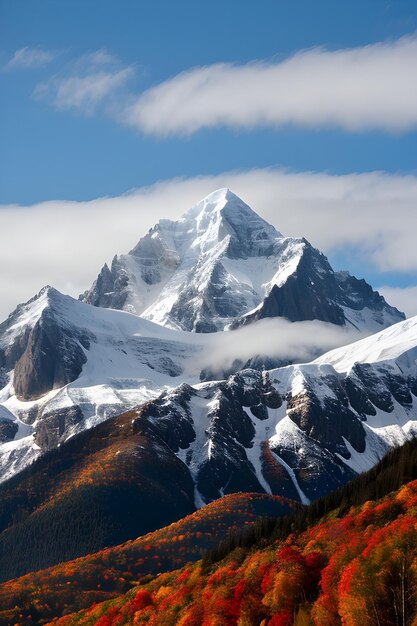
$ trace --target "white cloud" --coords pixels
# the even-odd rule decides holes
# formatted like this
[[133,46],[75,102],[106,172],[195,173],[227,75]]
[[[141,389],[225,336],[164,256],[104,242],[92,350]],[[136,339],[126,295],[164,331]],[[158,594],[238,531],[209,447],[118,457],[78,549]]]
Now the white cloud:
[[226,126],[242,128],[288,124],[314,128],[328,126],[353,131],[376,129],[394,132],[402,132],[417,127],[417,37],[413,35],[398,40],[349,49],[330,51],[320,48],[302,51],[281,62],[255,62],[244,65],[222,63],[188,70],[144,92],[125,112],[125,121],[139,130],[157,135],[188,134],[205,127]]
[[66,70],[44,82],[38,84],[34,91],[34,97],[48,101],[57,109],[66,110],[74,110],[88,115],[92,114],[100,103],[111,101],[117,97],[120,90],[133,75],[133,67],[121,67],[119,61],[112,55],[103,49],[86,54],[74,61]]
[[23,47],[23,48],[16,50],[14,54],[5,67],[5,69],[29,69],[41,67],[49,64],[55,57],[56,53],[42,49],[38,47],[33,48],[29,47]]
[[192,365],[199,368],[229,369],[237,358],[244,363],[249,359],[259,355],[279,359],[291,360],[297,362],[305,362],[313,359],[327,351],[353,342],[363,338],[365,334],[353,329],[340,327],[320,321],[290,322],[284,319],[273,318],[260,320],[250,325],[230,332],[209,334],[198,339],[206,345],[205,349]]
[[159,218],[177,218],[189,207],[216,188],[227,186],[240,196],[256,211],[286,235],[302,235],[326,253],[353,248],[365,266],[371,264],[379,270],[417,271],[417,247],[415,243],[417,228],[417,177],[394,175],[380,172],[339,176],[308,172],[295,173],[273,169],[260,169],[246,172],[227,172],[220,175],[168,180],[115,198],[101,198],[88,202],[51,201],[29,206],[0,206],[0,231],[2,238],[0,249],[0,294],[0,318],[4,318],[17,303],[28,299],[45,284],[51,284],[64,292],[76,295],[91,285],[104,261],[109,262],[114,254],[129,251]]
[[379,287],[378,290],[390,303],[406,313],[407,317],[411,317],[417,315],[417,285],[403,288],[398,287],[386,286]]

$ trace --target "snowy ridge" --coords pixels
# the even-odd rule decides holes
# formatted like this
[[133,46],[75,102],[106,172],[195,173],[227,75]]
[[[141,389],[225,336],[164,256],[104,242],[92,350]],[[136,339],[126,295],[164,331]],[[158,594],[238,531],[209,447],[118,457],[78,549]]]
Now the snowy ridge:
[[402,355],[407,353],[407,360],[410,366],[414,365],[417,358],[417,316],[394,325],[376,334],[346,346],[328,352],[317,359],[313,362],[318,364],[325,363],[331,364],[338,372],[347,372],[352,368],[355,363],[374,363],[398,359]]
[[0,346],[5,347],[12,344],[16,338],[35,325],[49,301],[48,296],[50,286],[45,286],[39,293],[27,302],[18,306],[16,310],[0,325]]
[[[187,465],[196,486],[196,505],[199,506],[225,494],[238,490],[252,490],[286,496],[306,503],[333,490],[359,473],[371,468],[390,449],[417,435],[417,317],[398,324],[374,336],[328,353],[311,363],[287,366],[262,373],[244,370],[225,381],[201,384],[185,390],[177,389],[164,396],[162,421],[158,402],[148,404],[143,420],[151,419],[162,439],[180,427],[181,419],[187,422],[187,437],[181,435],[176,454]],[[192,424],[194,436],[189,435],[189,424]]]
[[[292,366],[271,371],[271,379],[279,379],[277,389],[295,399],[294,406],[286,413],[291,419],[291,412],[299,410],[301,403],[313,400],[319,403],[326,416],[330,417],[341,403],[348,402],[349,411],[359,419],[365,435],[364,449],[356,449],[346,437],[342,436],[343,445],[348,454],[335,453],[343,463],[358,473],[369,469],[393,446],[400,445],[417,432],[417,316],[390,327],[381,332],[344,347],[330,351],[309,364]],[[279,444],[286,435],[278,432],[272,443]]]

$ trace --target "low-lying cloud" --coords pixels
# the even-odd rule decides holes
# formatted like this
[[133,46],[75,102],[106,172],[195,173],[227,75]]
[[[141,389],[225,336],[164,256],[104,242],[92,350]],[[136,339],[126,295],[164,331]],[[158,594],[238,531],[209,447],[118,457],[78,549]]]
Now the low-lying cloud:
[[[417,193],[417,177],[396,175],[380,172],[335,176],[325,173],[303,172],[296,173],[277,169],[258,169],[244,172],[226,172],[220,175],[166,180],[146,188],[140,188],[120,197],[102,198],[87,202],[51,201],[28,206],[0,205],[0,232],[15,236],[3,236],[0,251],[0,290],[2,297],[0,304],[0,317],[4,318],[18,303],[28,299],[45,284],[51,284],[60,290],[75,296],[90,286],[104,262],[110,262],[114,254],[128,252],[157,220],[163,218],[176,219],[191,206],[216,188],[228,186],[257,212],[285,235],[304,236],[325,253],[344,253],[348,248],[365,267],[382,271],[417,272],[417,248],[415,244]],[[412,311],[402,306],[401,292],[391,292],[390,303],[397,305],[410,315]]]
[[198,357],[198,368],[203,369],[208,368],[214,371],[230,368],[236,359],[244,363],[249,359],[258,356],[263,356],[280,360],[299,362],[307,362],[326,352],[331,349],[348,344],[363,338],[366,335],[350,327],[341,327],[320,321],[290,322],[284,319],[273,318],[260,320],[248,326],[229,332],[209,334],[203,337],[202,341],[206,344],[206,348]]
[[318,48],[301,51],[280,62],[257,61],[243,65],[224,63],[195,68],[185,71],[146,91],[124,113],[125,122],[143,132],[158,135],[191,134],[203,128],[227,126],[236,128],[273,127],[290,124],[307,128],[339,127],[349,131],[359,132],[375,129],[397,133],[417,128],[417,36],[413,35],[398,40],[334,51]]

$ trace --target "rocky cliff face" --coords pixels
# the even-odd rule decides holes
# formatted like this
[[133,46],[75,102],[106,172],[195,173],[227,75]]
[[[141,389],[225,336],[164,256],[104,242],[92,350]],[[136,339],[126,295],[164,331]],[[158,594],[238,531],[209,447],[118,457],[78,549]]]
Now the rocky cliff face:
[[[0,363],[4,373],[13,371],[13,385],[18,399],[24,401],[35,399],[55,388],[60,388],[78,377],[86,360],[85,352],[89,349],[91,336],[88,332],[76,328],[70,321],[62,317],[60,309],[63,296],[55,290],[48,286],[28,302],[18,307],[0,327]],[[4,383],[8,382],[5,376]]]
[[348,321],[342,308],[338,302],[342,297],[336,276],[326,258],[303,239],[302,248],[296,269],[281,285],[274,284],[262,302],[255,311],[237,320],[232,324],[233,328],[261,319],[275,317],[283,317],[291,321],[319,320],[339,325],[345,325]]
[[47,310],[42,313],[41,317],[29,333],[25,350],[16,363],[14,369],[14,389],[19,400],[29,400],[38,398],[53,389],[62,387],[73,381],[80,375],[83,365],[87,360],[84,351],[89,349],[89,338],[85,335],[79,334],[74,328],[63,328],[58,324],[51,311]]

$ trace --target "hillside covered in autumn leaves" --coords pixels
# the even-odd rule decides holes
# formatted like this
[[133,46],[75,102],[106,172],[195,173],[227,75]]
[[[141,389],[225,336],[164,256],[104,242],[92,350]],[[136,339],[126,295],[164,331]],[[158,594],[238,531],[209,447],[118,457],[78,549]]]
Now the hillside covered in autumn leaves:
[[268,520],[287,515],[300,508],[298,504],[280,497],[261,494],[232,494],[212,503],[171,525],[115,547],[106,549],[47,569],[31,573],[0,585],[0,623],[17,623],[29,624],[43,623],[46,618],[89,606],[93,603],[114,597],[131,588],[141,579],[178,568],[191,561],[196,561],[209,550],[214,548],[232,532],[245,528],[251,528],[260,519]]
[[[299,626],[413,625],[417,622],[417,441],[413,440],[390,453],[376,467],[335,492],[307,507],[299,508],[283,518],[264,517],[254,524],[238,523],[265,510],[265,496],[231,495],[202,509],[186,519],[141,539],[5,583],[0,588],[1,624],[47,624],[54,616],[56,625],[93,625],[140,624],[196,626],[244,625]],[[196,543],[210,548],[203,560],[168,573],[161,574],[170,558],[173,567],[198,558],[192,548]],[[157,575],[153,578],[143,575],[146,571]],[[228,525],[236,528],[227,536]],[[88,606],[79,613],[64,615]]]
[[[417,622],[417,480],[413,480],[382,498],[351,506],[344,515],[340,515],[340,507],[326,514],[318,523],[282,538],[264,538],[249,548],[239,547],[227,553],[221,561],[211,563],[207,560],[158,577],[131,590],[123,596],[92,606],[89,610],[53,621],[55,626],[70,626],[140,624],[172,626],[261,626],[359,626],[415,626]],[[410,463],[399,455],[398,461],[404,464],[405,473],[411,469]]]

